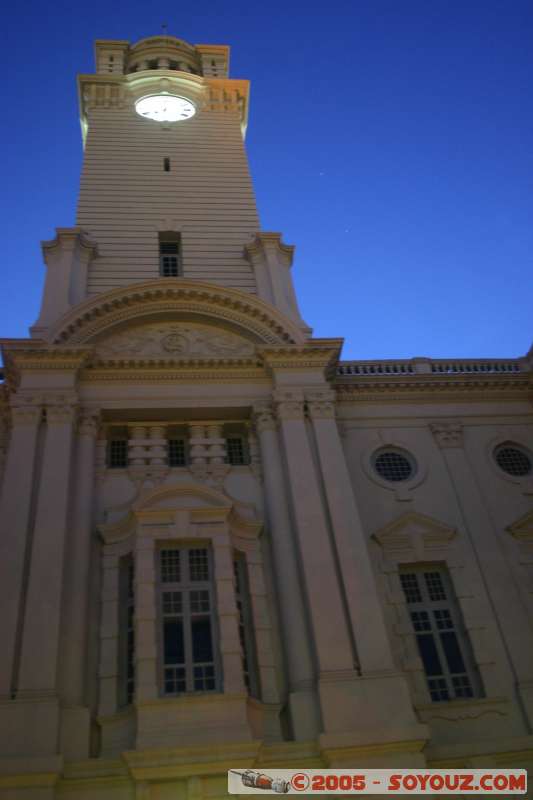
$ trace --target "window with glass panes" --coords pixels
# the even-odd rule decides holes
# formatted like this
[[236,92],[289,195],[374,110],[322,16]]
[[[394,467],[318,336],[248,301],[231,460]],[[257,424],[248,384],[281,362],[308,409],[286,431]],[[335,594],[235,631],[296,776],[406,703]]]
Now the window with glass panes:
[[252,616],[248,585],[246,563],[243,555],[236,555],[233,562],[234,568],[236,602],[238,611],[239,625],[239,636],[241,648],[242,666],[244,682],[249,693],[254,697],[258,697],[257,670]]
[[185,438],[170,438],[168,441],[168,463],[170,467],[179,467],[187,465],[187,455],[186,442]]
[[236,436],[228,436],[226,439],[226,458],[228,464],[235,465],[245,465],[249,463],[248,451],[244,435],[240,435]]
[[196,547],[182,547],[159,550],[159,582],[162,652],[162,691],[164,695],[175,695],[188,692],[217,690],[219,682],[215,649],[215,616],[211,553],[208,548]]
[[124,468],[128,466],[128,442],[126,438],[110,438],[108,442],[107,451],[107,464],[109,468]]
[[447,570],[442,565],[403,567],[400,572],[400,578],[417,642],[419,653],[423,663],[429,692],[432,701],[443,701],[481,696],[482,692],[480,678],[476,668],[470,644]]
[[177,277],[181,274],[180,243],[178,240],[174,241],[167,241],[161,240],[159,245],[160,265],[160,273],[162,277]]

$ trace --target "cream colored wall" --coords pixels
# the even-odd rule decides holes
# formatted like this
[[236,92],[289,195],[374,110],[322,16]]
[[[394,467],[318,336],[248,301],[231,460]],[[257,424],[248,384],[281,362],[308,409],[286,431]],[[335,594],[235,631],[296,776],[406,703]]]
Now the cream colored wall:
[[[165,127],[137,115],[130,101],[124,108],[95,108],[89,111],[89,123],[76,223],[87,231],[97,244],[99,256],[89,266],[88,293],[93,294],[124,285],[159,277],[158,231],[171,229],[180,231],[182,239],[184,277],[208,281],[250,292],[257,291],[251,264],[245,260],[243,249],[260,227],[246,158],[238,111],[201,109],[196,116],[182,123]],[[167,157],[171,160],[171,172],[164,172],[162,160]]]
[[[495,464],[491,452],[498,443],[511,440],[533,450],[533,420],[528,402],[450,404],[446,406],[435,401],[424,404],[381,403],[376,401],[340,404],[344,446],[356,499],[361,515],[398,666],[409,675],[413,700],[423,720],[431,723],[432,747],[525,735],[530,731],[532,709],[530,691],[533,667],[531,555],[527,551],[528,545],[517,541],[506,528],[532,509],[532,479],[516,480],[502,472]],[[431,704],[397,573],[400,563],[447,563],[485,689],[485,697],[478,701]],[[418,464],[418,475],[402,489],[402,484],[387,484],[376,476],[369,462],[372,452],[388,444],[411,452]],[[459,431],[453,447],[441,447],[431,427],[451,426]],[[442,542],[438,544],[439,530],[431,530],[438,543],[425,549],[422,544],[424,524],[443,525]],[[406,516],[403,532],[414,540],[411,550],[403,541],[395,543],[391,525]]]

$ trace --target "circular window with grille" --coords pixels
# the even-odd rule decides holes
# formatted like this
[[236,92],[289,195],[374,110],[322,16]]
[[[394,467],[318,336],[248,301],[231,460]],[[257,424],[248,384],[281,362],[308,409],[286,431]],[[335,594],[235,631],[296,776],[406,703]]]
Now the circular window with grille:
[[512,443],[504,443],[497,447],[494,452],[494,458],[501,470],[514,477],[524,477],[532,474],[533,464],[530,454],[523,448]]
[[390,482],[400,482],[409,480],[414,476],[416,469],[416,465],[412,456],[406,452],[395,448],[385,448],[377,451],[374,455],[372,461],[375,472],[384,480]]

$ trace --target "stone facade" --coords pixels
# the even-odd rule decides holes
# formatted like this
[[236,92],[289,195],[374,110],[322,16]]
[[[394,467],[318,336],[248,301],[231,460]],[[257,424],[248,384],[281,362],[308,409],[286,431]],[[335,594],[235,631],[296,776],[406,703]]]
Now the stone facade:
[[[169,36],[137,42],[97,42],[97,74],[80,77],[82,125],[86,146],[77,228],[61,229],[43,248],[47,274],[40,316],[27,339],[2,340],[6,376],[0,392],[1,533],[0,538],[0,796],[1,800],[225,798],[229,767],[524,767],[533,764],[533,360],[340,362],[342,339],[314,339],[298,310],[290,273],[292,250],[278,234],[259,231],[243,146],[249,84],[227,78],[228,47],[191,45]],[[191,120],[165,123],[138,117],[134,100],[158,92],[186,96],[198,109]],[[160,275],[160,233],[180,241],[180,274]]]

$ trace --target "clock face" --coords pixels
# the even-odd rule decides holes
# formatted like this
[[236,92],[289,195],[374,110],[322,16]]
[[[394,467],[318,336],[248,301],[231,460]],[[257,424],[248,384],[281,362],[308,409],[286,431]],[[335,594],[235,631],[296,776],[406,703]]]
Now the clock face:
[[146,118],[158,121],[167,122],[172,122],[184,120],[193,116],[196,112],[196,107],[191,101],[185,98],[173,95],[164,94],[146,96],[136,102],[135,107],[138,114]]

